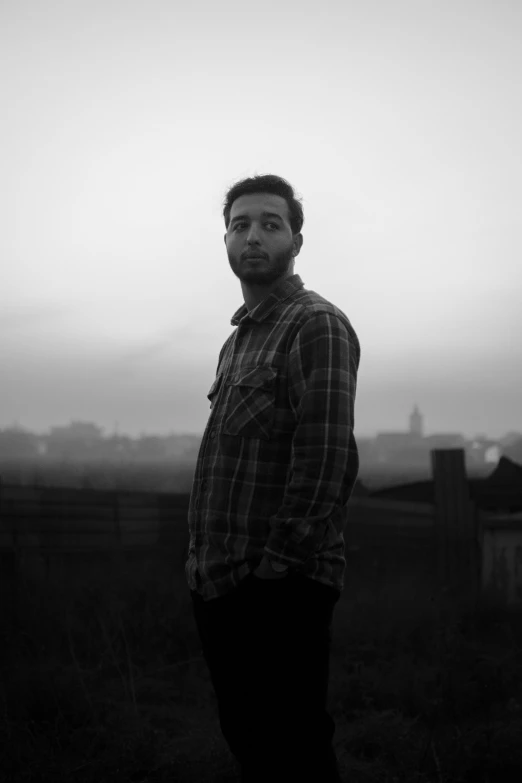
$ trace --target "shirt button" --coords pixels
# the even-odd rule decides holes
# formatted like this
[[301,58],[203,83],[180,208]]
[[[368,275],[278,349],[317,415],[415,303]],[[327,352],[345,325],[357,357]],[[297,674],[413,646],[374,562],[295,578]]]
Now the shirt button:
[[215,429],[212,429],[210,433],[210,437],[213,438],[215,437]]

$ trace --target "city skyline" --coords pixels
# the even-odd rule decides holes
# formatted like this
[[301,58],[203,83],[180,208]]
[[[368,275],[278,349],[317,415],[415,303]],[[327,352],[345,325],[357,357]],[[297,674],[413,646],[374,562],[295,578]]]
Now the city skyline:
[[[16,419],[6,426],[0,426],[0,432],[11,431],[25,431],[40,437],[47,435],[56,430],[71,428],[76,424],[93,425],[101,431],[103,438],[110,438],[116,436],[127,437],[134,439],[141,437],[170,437],[177,436],[202,437],[205,431],[164,431],[136,430],[132,433],[123,430],[117,421],[111,426],[104,426],[98,422],[72,417],[66,422],[58,424],[54,423],[38,429],[31,428]],[[522,428],[512,427],[494,437],[485,431],[467,434],[461,430],[440,429],[435,431],[427,430],[423,420],[422,425],[422,436],[427,438],[438,435],[458,435],[464,437],[467,441],[476,438],[484,438],[488,440],[499,440],[511,436],[522,437]],[[373,439],[382,434],[402,434],[411,432],[411,425],[397,428],[386,428],[367,433],[357,433],[360,439]]]

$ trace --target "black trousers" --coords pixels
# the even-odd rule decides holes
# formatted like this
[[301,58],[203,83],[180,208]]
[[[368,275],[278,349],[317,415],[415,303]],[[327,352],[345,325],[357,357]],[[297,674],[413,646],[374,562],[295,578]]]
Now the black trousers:
[[205,602],[196,591],[191,591],[195,619],[217,700],[221,731],[232,753],[241,765],[242,783],[288,783],[292,781],[316,781],[320,783],[340,783],[336,757],[332,745],[335,723],[327,711],[327,699],[333,611],[340,596],[338,591],[291,571],[285,578],[269,580],[249,575],[228,595]]

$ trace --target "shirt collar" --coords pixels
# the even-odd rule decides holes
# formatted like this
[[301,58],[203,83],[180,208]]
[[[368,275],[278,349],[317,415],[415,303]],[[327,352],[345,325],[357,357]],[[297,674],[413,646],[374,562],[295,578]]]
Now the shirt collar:
[[280,303],[284,301],[297,291],[305,286],[298,273],[282,280],[281,282],[268,296],[249,312],[245,303],[234,313],[230,324],[236,327],[245,316],[257,322],[263,321]]

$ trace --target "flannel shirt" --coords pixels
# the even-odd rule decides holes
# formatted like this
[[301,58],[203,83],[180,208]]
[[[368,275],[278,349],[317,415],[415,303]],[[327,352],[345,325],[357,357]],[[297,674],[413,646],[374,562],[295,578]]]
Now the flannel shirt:
[[354,434],[354,408],[360,353],[359,340],[345,313],[313,291],[306,290],[300,276],[295,274],[283,280],[264,300],[249,312],[245,304],[237,310],[230,322],[236,327],[220,351],[215,379],[209,390],[210,412],[197,460],[188,509],[189,545],[185,574],[190,589],[198,591],[205,601],[226,595],[260,564],[263,555],[341,593],[345,568],[343,527],[347,518],[346,507],[358,475],[359,459]]

